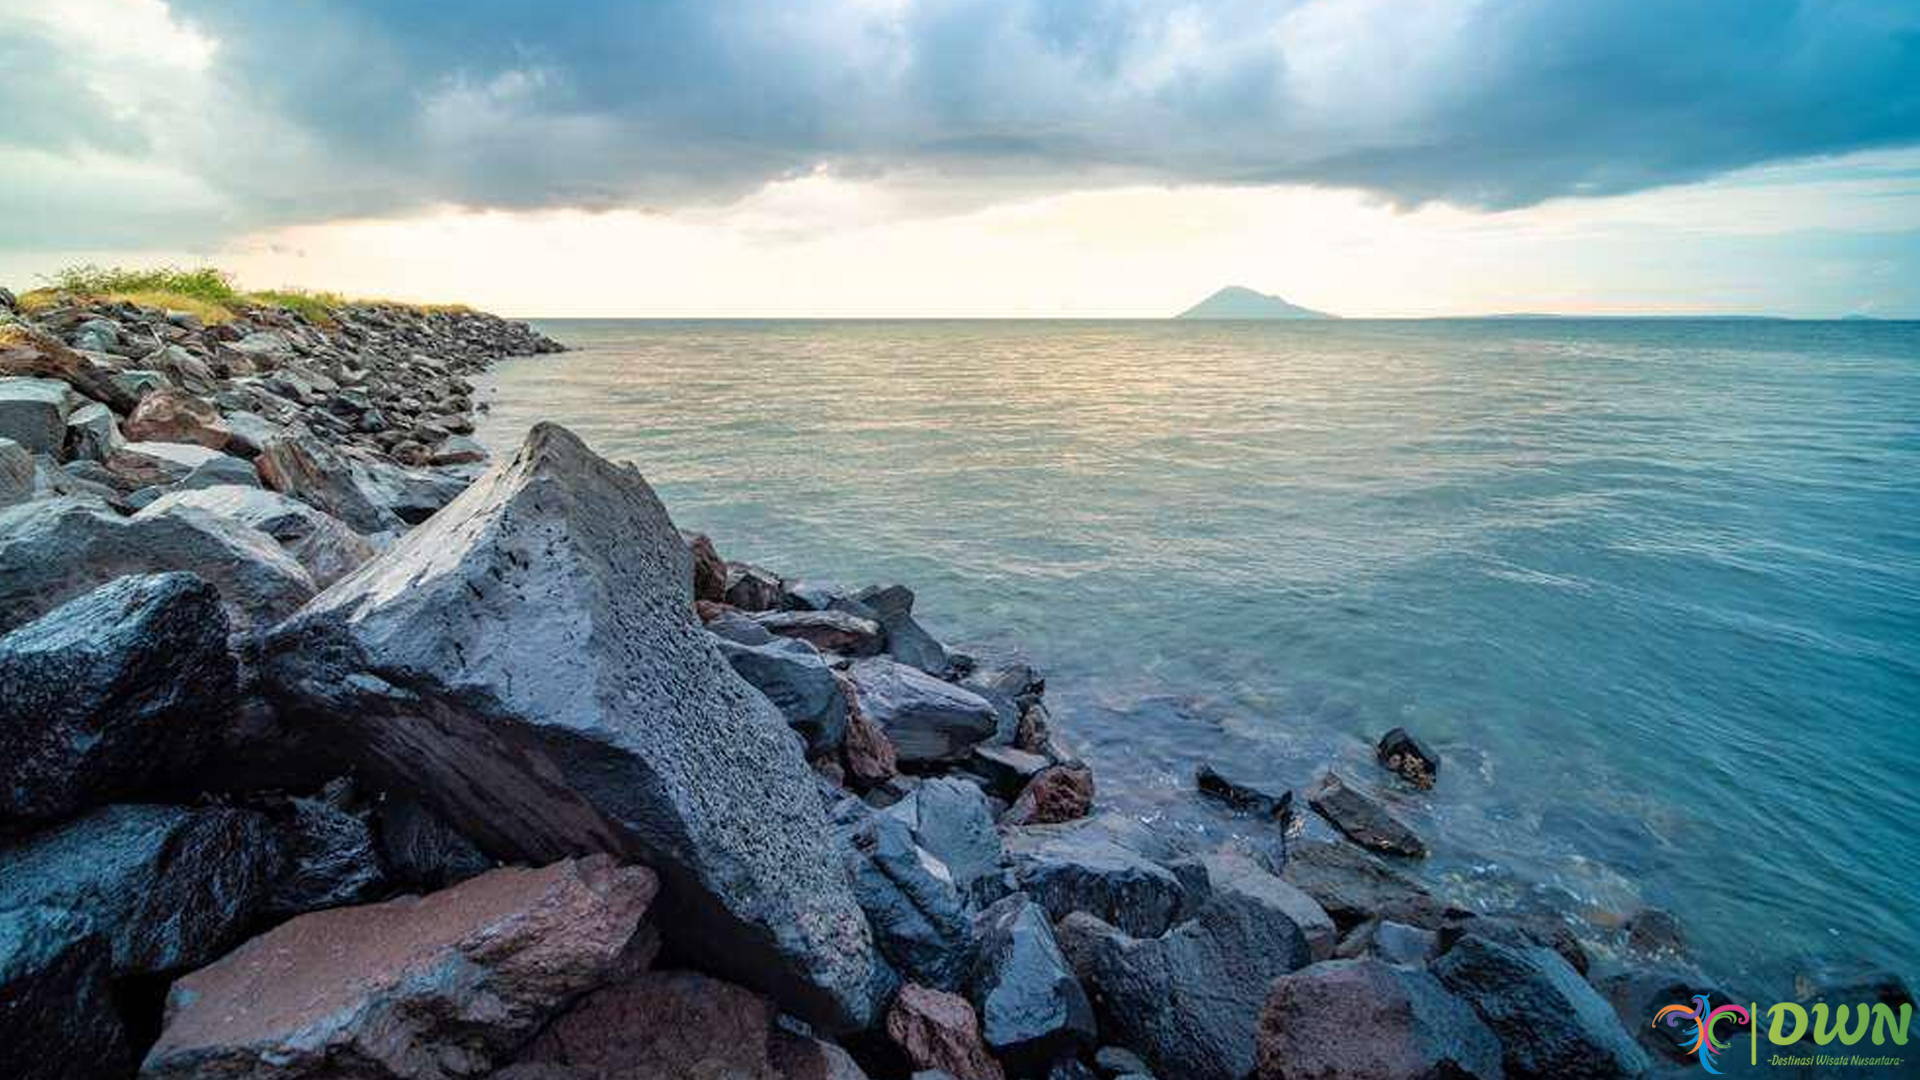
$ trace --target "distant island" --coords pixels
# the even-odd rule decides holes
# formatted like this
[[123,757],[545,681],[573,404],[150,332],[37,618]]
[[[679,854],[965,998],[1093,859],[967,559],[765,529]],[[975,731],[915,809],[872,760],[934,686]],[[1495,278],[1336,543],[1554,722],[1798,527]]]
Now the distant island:
[[1295,305],[1281,298],[1239,286],[1227,286],[1175,317],[1184,320],[1277,320],[1330,319],[1338,316]]

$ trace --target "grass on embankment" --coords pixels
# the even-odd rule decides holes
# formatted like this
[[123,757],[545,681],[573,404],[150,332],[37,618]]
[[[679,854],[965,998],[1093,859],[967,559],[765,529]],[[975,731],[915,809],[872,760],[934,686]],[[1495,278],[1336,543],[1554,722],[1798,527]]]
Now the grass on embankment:
[[287,287],[273,290],[240,290],[229,273],[212,267],[131,269],[120,267],[99,267],[92,264],[65,268],[47,278],[48,285],[20,296],[20,307],[29,312],[52,306],[64,296],[107,302],[129,302],[145,307],[188,312],[209,325],[230,321],[250,307],[278,307],[295,311],[318,325],[331,324],[333,309],[354,304],[374,304],[401,307],[421,311],[471,311],[459,304],[420,304],[374,299],[348,298],[336,293]]

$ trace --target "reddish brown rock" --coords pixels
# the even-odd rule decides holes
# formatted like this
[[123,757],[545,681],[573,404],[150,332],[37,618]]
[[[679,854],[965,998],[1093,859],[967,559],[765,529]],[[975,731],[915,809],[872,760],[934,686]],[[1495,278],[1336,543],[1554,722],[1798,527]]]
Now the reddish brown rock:
[[158,389],[142,398],[124,425],[124,434],[131,441],[190,443],[217,450],[224,449],[231,438],[231,432],[213,405],[201,399],[175,389]]
[[727,566],[718,554],[710,538],[702,534],[682,531],[682,535],[685,539],[693,559],[693,582],[696,601],[724,603],[727,591]]
[[910,982],[901,989],[886,1017],[887,1036],[904,1051],[917,1070],[941,1070],[961,1080],[1004,1080],[1004,1069],[987,1053],[974,1009],[965,998]]
[[724,603],[705,600],[695,600],[695,607],[696,614],[703,624],[712,622],[723,615],[738,610]]
[[270,439],[262,448],[254,464],[265,486],[338,518],[362,534],[405,531],[405,523],[390,509],[376,504],[353,481],[349,463],[315,437],[291,436]]
[[867,718],[860,707],[857,692],[850,679],[835,673],[849,704],[847,729],[842,749],[845,778],[855,786],[862,789],[870,788],[884,783],[898,774],[897,751],[884,730]]
[[309,1078],[401,1076],[427,1080],[477,1075],[517,1047],[576,995],[630,973],[634,938],[659,885],[652,872],[595,855],[538,869],[500,868],[439,893],[309,914],[289,921],[173,984],[164,1029],[141,1071],[149,1078]]
[[1093,775],[1089,768],[1080,764],[1066,764],[1045,768],[1030,781],[1004,817],[1004,823],[1011,825],[1051,824],[1075,820],[1086,816],[1091,812],[1095,791]]

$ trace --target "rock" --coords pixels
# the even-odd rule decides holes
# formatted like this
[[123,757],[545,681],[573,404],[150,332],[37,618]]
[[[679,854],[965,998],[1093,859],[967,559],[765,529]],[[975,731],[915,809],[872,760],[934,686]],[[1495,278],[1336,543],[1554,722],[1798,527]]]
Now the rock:
[[418,794],[495,858],[540,861],[597,848],[646,862],[662,874],[678,945],[704,966],[773,996],[784,1007],[830,1030],[867,1025],[874,960],[868,929],[834,853],[812,776],[778,710],[736,676],[692,616],[688,556],[664,509],[638,473],[606,463],[565,430],[542,423],[512,458],[497,465],[442,513],[328,591],[273,633],[262,658],[277,706],[296,722],[339,730],[370,777]]
[[0,758],[0,824],[63,819],[91,806],[143,792],[166,770],[190,767],[214,740],[217,724],[236,697],[236,666],[227,651],[228,621],[213,587],[190,573],[123,576],[0,637],[0,740],[8,749]]
[[626,1080],[865,1080],[864,1075],[838,1048],[780,1029],[776,1010],[763,998],[737,986],[689,971],[646,972],[628,981],[591,992],[549,1025],[522,1057],[522,1063],[579,1070],[569,1075]]
[[743,645],[720,637],[718,648],[736,673],[767,697],[806,742],[808,758],[836,755],[846,735],[848,700],[835,673],[815,647],[802,640],[779,638],[762,645]]
[[1499,1080],[1503,1075],[1500,1042],[1467,1005],[1453,996],[1428,972],[1395,967],[1377,960],[1339,960],[1320,963],[1277,979],[1259,1020],[1256,1054],[1259,1080],[1320,1080],[1331,1076],[1380,1080]]
[[136,404],[136,396],[120,385],[126,376],[151,373],[114,373],[66,346],[55,338],[13,323],[0,332],[0,377],[45,379],[61,382],[86,399],[104,403],[117,413],[128,413]]
[[19,444],[10,439],[0,438],[0,510],[35,497],[37,469],[34,457]]
[[1438,926],[1438,952],[1445,953],[1458,941],[1469,934],[1517,948],[1539,946],[1552,949],[1584,976],[1589,971],[1589,959],[1582,944],[1564,918],[1543,914],[1474,915],[1455,911]]
[[1230,779],[1210,765],[1204,764],[1196,769],[1196,784],[1200,793],[1253,816],[1278,822],[1283,826],[1290,821],[1293,795],[1292,790],[1283,790],[1276,795],[1249,784]]
[[218,451],[191,444],[154,442],[131,442],[123,444],[107,456],[104,463],[109,471],[117,478],[120,489],[128,492],[143,487],[168,485],[184,481],[198,469],[228,456]]
[[1024,895],[1014,894],[985,909],[979,917],[980,950],[968,983],[969,995],[979,1014],[984,1041],[994,1055],[1018,1071],[1033,1071],[1058,1056],[1072,1054],[1094,1041],[1096,1031],[1091,1005],[1060,949],[1045,911]]
[[974,745],[995,733],[996,715],[991,705],[975,694],[887,658],[877,657],[855,661],[847,672],[855,685],[862,712],[884,730],[896,749],[900,762],[921,765],[963,760]]
[[945,676],[951,665],[946,649],[912,618],[915,596],[907,586],[897,584],[885,587],[870,587],[859,592],[853,598],[874,612],[885,633],[886,653],[897,661],[937,677]]
[[350,467],[352,483],[372,505],[410,525],[420,524],[458,497],[482,470],[477,465],[457,465],[410,469],[380,461],[355,460]]
[[909,979],[943,989],[961,989],[977,945],[970,907],[945,864],[914,843],[908,826],[894,816],[874,814],[856,799],[845,799],[838,812],[844,833],[843,848],[853,891],[870,925],[880,952],[892,966]]
[[140,511],[141,516],[165,515],[174,507],[190,507],[243,524],[268,535],[309,573],[316,588],[323,590],[377,554],[368,540],[336,518],[277,492],[249,486],[217,485],[163,494]]
[[1435,785],[1440,765],[1440,758],[1423,743],[1403,728],[1396,727],[1387,732],[1378,743],[1376,749],[1377,760],[1386,769],[1419,789],[1428,789]]
[[60,908],[89,924],[106,942],[111,977],[167,974],[207,963],[225,951],[253,921],[282,865],[269,823],[260,815],[246,811],[118,804],[102,808],[0,851],[0,912],[42,907]]
[[365,820],[323,799],[292,798],[290,818],[280,829],[289,869],[275,882],[266,904],[268,913],[279,918],[359,903],[374,898],[387,884],[371,829]]
[[75,459],[105,462],[125,441],[112,412],[106,405],[96,402],[89,402],[70,412],[66,420],[65,455],[69,460]]
[[1455,914],[1466,915],[1431,897],[1424,889],[1374,858],[1345,844],[1308,840],[1290,844],[1283,876],[1319,903],[1341,928],[1350,928],[1377,916],[1424,928],[1438,928]]
[[896,748],[887,734],[867,717],[858,700],[858,692],[851,679],[835,673],[849,704],[847,730],[843,746],[842,760],[847,778],[857,789],[866,790],[886,783],[898,775],[898,757]]
[[145,369],[126,369],[107,376],[112,385],[124,395],[124,405],[115,405],[116,410],[125,413],[130,413],[140,399],[150,392],[168,387],[170,383],[167,375],[161,371]]
[[1324,773],[1308,792],[1308,800],[1313,809],[1355,843],[1371,851],[1423,859],[1428,852],[1422,840],[1381,805],[1349,786],[1333,772]]
[[73,339],[76,348],[94,352],[106,352],[111,351],[120,344],[120,327],[111,320],[99,318],[86,319],[79,325]]
[[1305,964],[1332,958],[1337,940],[1336,927],[1331,917],[1311,896],[1284,879],[1275,877],[1248,857],[1219,852],[1201,860],[1209,891],[1216,892],[1224,888],[1255,901],[1271,912],[1292,923],[1299,931],[1306,946]]
[[375,816],[381,860],[391,880],[402,887],[421,892],[437,891],[492,869],[495,864],[468,839],[418,803],[406,797],[390,797],[379,804]]
[[197,574],[216,587],[236,631],[242,633],[291,613],[314,594],[312,578],[263,533],[188,507],[125,520],[100,501],[89,497],[60,497],[0,510],[0,631],[11,629],[86,591],[122,575],[184,570]]
[[1418,966],[1424,966],[1439,954],[1439,937],[1435,931],[1410,926],[1390,920],[1382,920],[1372,926],[1371,947],[1374,955],[1390,963]]
[[743,611],[758,612],[777,610],[781,604],[783,591],[780,579],[769,571],[749,564],[731,562],[726,564],[726,586],[723,599],[728,604]]
[[[1729,1004],[1749,1004],[1733,1001],[1716,985],[1697,974],[1674,967],[1633,969],[1617,973],[1595,982],[1595,989],[1611,1006],[1623,1029],[1634,1034],[1639,1045],[1657,1060],[1686,1063],[1691,1055],[1687,1044],[1697,1028],[1683,1019],[1673,1024],[1655,1022],[1659,1009],[1669,1005],[1687,1005],[1696,995],[1707,996],[1710,1010]],[[1863,998],[1849,998],[1849,1004],[1858,1004]],[[1732,1032],[1723,1027],[1719,1033],[1724,1037]]]
[[884,642],[884,632],[877,622],[839,611],[777,611],[755,615],[755,621],[774,635],[802,640],[823,651],[849,656],[873,656],[879,652]]
[[1003,819],[1006,824],[1017,826],[1061,823],[1085,817],[1091,812],[1095,791],[1092,771],[1084,765],[1071,764],[1048,767],[1035,776],[1016,800]]
[[430,450],[429,463],[436,465],[452,465],[482,463],[488,460],[489,454],[482,445],[470,437],[456,434],[443,439]]
[[1025,661],[1014,655],[997,655],[984,660],[968,658],[969,669],[958,685],[976,694],[989,703],[996,715],[996,731],[993,741],[1002,744],[1011,743],[1017,733],[1022,712],[1039,699],[1044,690],[1044,682]]
[[1516,948],[1471,935],[1462,939],[1433,965],[1433,971],[1449,990],[1469,1003],[1503,1043],[1505,1071],[1516,1080],[1606,1080],[1643,1075],[1650,1062],[1604,1000],[1553,950],[1541,947]]
[[902,987],[886,1017],[886,1031],[890,1039],[903,1050],[916,1069],[942,1071],[959,1080],[1004,1080],[1004,1070],[988,1053],[982,1041],[978,1021],[970,1004],[961,996],[909,983]]
[[1044,755],[1030,753],[1007,746],[982,746],[974,747],[967,761],[968,768],[983,779],[988,790],[997,797],[1009,801],[1017,797],[1035,777],[1052,764]]
[[693,594],[697,602],[701,600],[719,603],[725,602],[727,590],[727,565],[720,557],[711,540],[703,534],[688,532],[682,529],[681,535],[686,541],[693,565]]
[[1173,871],[1086,829],[1053,832],[1035,841],[1025,838],[1011,853],[1018,884],[1046,909],[1056,923],[1074,912],[1090,913],[1135,937],[1154,937],[1166,931],[1185,904],[1186,890]]
[[917,844],[944,862],[961,893],[975,897],[977,884],[994,878],[1000,873],[1004,859],[1002,844],[984,793],[977,785],[957,778],[930,778],[886,812],[907,824]]
[[1663,909],[1650,908],[1637,911],[1626,923],[1628,947],[1638,953],[1655,956],[1676,956],[1685,952],[1685,937],[1678,918],[1672,913]]
[[369,498],[355,481],[350,464],[314,437],[289,436],[270,440],[261,450],[254,464],[266,487],[296,499],[342,521],[363,535],[403,530],[405,525],[393,511]]
[[231,410],[224,414],[224,420],[230,431],[230,437],[225,449],[230,453],[247,458],[256,458],[270,441],[288,436],[287,429],[254,413],[243,410]]
[[1111,1046],[1100,1048],[1095,1055],[1095,1063],[1100,1073],[1105,1076],[1123,1076],[1127,1075],[1142,1076],[1150,1075],[1152,1067],[1138,1055],[1124,1048]]
[[143,396],[129,417],[125,429],[128,438],[135,441],[195,444],[222,451],[231,439],[231,432],[213,405],[182,391],[170,389],[159,389]]
[[145,1078],[393,1076],[435,1080],[479,1073],[519,1046],[574,996],[620,976],[630,960],[628,949],[659,886],[651,872],[598,855],[533,869],[499,869],[440,893],[303,915],[270,931],[216,962],[177,981],[169,995],[166,1023],[141,1072]]
[[0,1074],[15,1080],[105,1080],[129,1075],[137,1057],[109,987],[109,948],[84,918],[55,907],[29,907],[0,912]]
[[69,405],[69,392],[66,383],[51,379],[26,377],[0,377],[0,437],[11,440],[33,454],[60,454],[64,446]]

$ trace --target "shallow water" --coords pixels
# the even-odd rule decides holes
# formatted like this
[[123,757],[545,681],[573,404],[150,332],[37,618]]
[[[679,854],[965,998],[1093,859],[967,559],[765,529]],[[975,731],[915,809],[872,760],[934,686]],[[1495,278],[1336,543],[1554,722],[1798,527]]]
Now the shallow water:
[[488,379],[482,440],[509,448],[534,419],[562,421],[606,454],[638,463],[682,525],[712,533],[723,554],[831,583],[909,582],[924,622],[945,638],[1019,644],[1045,669],[1058,724],[1097,770],[1103,802],[1170,829],[1244,828],[1194,809],[1187,794],[1196,762],[1219,760],[1244,775],[1301,786],[1329,762],[1372,785],[1371,740],[1395,724],[1420,732],[1446,756],[1436,792],[1386,795],[1437,850],[1423,874],[1483,904],[1544,894],[1607,913],[1651,902],[1677,911],[1709,970],[1776,990],[1794,970],[1860,961],[1909,970],[1920,949],[1920,782],[1920,324],[1620,321],[1207,324],[1156,322],[552,322],[539,326],[580,351],[502,364]]

